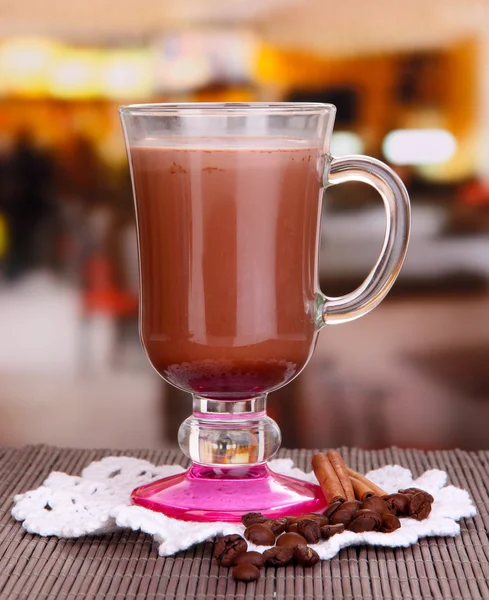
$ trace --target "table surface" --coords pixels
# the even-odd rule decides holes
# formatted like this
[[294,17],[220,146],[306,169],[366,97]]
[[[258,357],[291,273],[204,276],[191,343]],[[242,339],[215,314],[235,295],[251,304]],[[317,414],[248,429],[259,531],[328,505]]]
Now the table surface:
[[[393,448],[376,451],[341,448],[347,463],[362,472],[388,464],[396,463],[410,468],[416,476],[430,468],[447,470],[451,483],[469,490],[479,512],[475,518],[461,520],[461,535],[454,538],[427,538],[408,548],[391,549],[370,547],[352,547],[344,550],[334,558],[307,569],[296,566],[265,569],[259,581],[249,584],[235,583],[227,569],[219,567],[212,557],[213,541],[206,542],[169,558],[158,557],[156,546],[149,535],[125,530],[105,536],[89,536],[74,540],[61,540],[54,537],[44,538],[28,534],[10,515],[13,495],[39,486],[51,471],[57,470],[79,475],[84,465],[108,455],[131,455],[161,464],[185,462],[177,451],[146,450],[134,451],[63,449],[45,446],[31,446],[19,449],[0,448],[0,600],[29,599],[163,599],[194,600],[238,598],[243,599],[342,599],[347,600],[489,599],[489,451],[467,452],[458,450],[426,452]],[[280,457],[290,457],[303,469],[309,469],[312,450],[281,450]]]

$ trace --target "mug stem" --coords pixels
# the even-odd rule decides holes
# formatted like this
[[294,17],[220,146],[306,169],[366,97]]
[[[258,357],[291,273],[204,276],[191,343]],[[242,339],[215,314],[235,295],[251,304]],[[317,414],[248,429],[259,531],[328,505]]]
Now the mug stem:
[[318,485],[273,472],[265,462],[278,451],[280,443],[280,432],[276,423],[266,415],[266,395],[241,401],[210,400],[194,395],[194,413],[180,426],[179,441],[183,453],[194,462],[186,472],[148,483],[134,490],[130,496],[134,504],[181,520],[209,522],[213,521],[240,522],[243,515],[249,512],[259,512],[271,518],[294,516],[323,511],[327,505],[323,492]]
[[182,452],[196,464],[211,467],[237,467],[251,466],[264,463],[275,455],[280,446],[281,436],[277,423],[266,414],[266,395],[239,401],[227,401],[208,399],[194,394],[193,399],[193,414],[184,421],[179,429],[178,440]]

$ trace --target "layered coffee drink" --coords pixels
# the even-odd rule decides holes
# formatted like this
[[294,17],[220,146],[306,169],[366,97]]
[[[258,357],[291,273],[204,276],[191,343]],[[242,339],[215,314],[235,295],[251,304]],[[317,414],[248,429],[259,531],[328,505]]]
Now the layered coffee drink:
[[316,341],[315,304],[318,298],[317,260],[324,160],[322,150],[300,141],[269,138],[241,143],[239,137],[192,142],[178,137],[178,147],[146,144],[130,148],[137,212],[141,274],[141,334],[143,345],[154,368],[173,385],[204,397],[234,400],[256,396],[280,387],[297,375],[307,363]]

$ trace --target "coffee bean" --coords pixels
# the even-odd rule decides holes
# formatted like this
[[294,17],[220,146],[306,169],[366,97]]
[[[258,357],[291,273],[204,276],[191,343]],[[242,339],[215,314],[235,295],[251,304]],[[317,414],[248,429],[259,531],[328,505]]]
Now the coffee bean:
[[344,503],[341,502],[337,502],[330,504],[327,508],[323,513],[323,517],[330,518],[333,513]]
[[306,567],[313,566],[319,562],[320,558],[316,551],[309,547],[304,545],[299,545],[294,548],[294,558],[298,564]]
[[348,526],[348,530],[354,532],[359,533],[379,530],[382,524],[382,517],[375,511],[367,509],[361,509],[356,514],[354,518]]
[[321,527],[325,525],[329,524],[329,519],[326,517],[322,515],[316,513],[312,513],[308,515],[307,514],[306,518],[314,521]]
[[370,496],[363,500],[361,508],[364,509],[374,510],[380,514],[387,513],[389,512],[389,510],[386,503],[381,497],[377,496]]
[[265,559],[263,554],[259,552],[253,551],[248,551],[237,555],[233,563],[235,566],[246,563],[252,564],[258,568],[262,568],[265,563]]
[[234,535],[229,535],[218,538],[214,547],[214,558],[224,567],[228,567],[232,565],[237,555],[247,551],[247,543],[239,534],[232,534]]
[[400,520],[395,515],[387,513],[382,514],[382,525],[380,531],[384,533],[390,533],[400,528],[401,526]]
[[276,545],[280,547],[293,547],[299,544],[307,545],[307,540],[302,536],[297,533],[291,532],[289,533],[285,533],[277,538]]
[[296,524],[298,523],[305,518],[302,514],[301,516],[289,517],[289,525]]
[[241,581],[248,582],[257,580],[260,576],[260,572],[257,567],[250,563],[243,563],[234,567],[232,573],[234,579]]
[[414,488],[410,488],[403,490],[399,490],[399,493],[401,493],[409,495],[414,495],[419,493],[423,493],[428,501],[432,503],[434,500],[433,496],[424,490],[418,489],[420,488],[416,488],[412,487]]
[[272,530],[264,524],[257,523],[250,526],[245,530],[244,534],[245,538],[256,545],[272,546],[275,542],[275,536]]
[[309,518],[309,515],[299,515],[301,516],[291,517],[289,519],[289,523],[291,524],[295,524],[300,522],[304,520]]
[[337,524],[335,525],[327,525],[320,528],[321,535],[322,539],[329,540],[333,535],[337,534],[342,533],[345,531],[345,525],[343,524]]
[[398,516],[407,516],[410,496],[402,493],[395,493],[383,497],[383,499],[391,513]]
[[289,524],[288,518],[281,518],[277,519],[270,519],[262,524],[271,529],[275,536],[277,536],[286,531]]
[[290,524],[295,524],[305,520],[313,520],[317,522],[321,526],[327,523],[327,518],[320,514],[314,513],[308,513],[308,514],[296,517],[290,518],[289,521]]
[[244,526],[247,527],[257,523],[263,523],[269,521],[268,517],[263,516],[261,513],[255,512],[245,513],[241,518],[241,520]]
[[290,533],[297,533],[298,525],[298,523],[291,523],[287,528],[287,532]]
[[414,519],[419,520],[423,520],[427,518],[431,512],[432,504],[426,496],[424,492],[420,492],[411,496],[409,501],[408,510],[408,516]]
[[266,565],[273,566],[277,567],[286,565],[290,563],[294,557],[294,547],[288,546],[276,546],[264,552],[265,562]]
[[311,519],[305,519],[297,524],[297,533],[303,536],[308,543],[318,543],[321,537],[320,529],[319,524],[315,521]]
[[341,523],[347,526],[353,519],[355,515],[361,507],[361,502],[355,500],[345,502],[338,508],[335,511],[329,518],[330,524],[336,524]]

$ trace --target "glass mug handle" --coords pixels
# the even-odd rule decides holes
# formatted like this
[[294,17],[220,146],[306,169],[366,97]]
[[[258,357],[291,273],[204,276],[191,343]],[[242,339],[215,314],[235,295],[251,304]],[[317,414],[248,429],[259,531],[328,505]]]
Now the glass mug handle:
[[407,250],[410,231],[410,205],[408,193],[402,181],[393,170],[380,161],[370,157],[358,155],[351,155],[331,159],[324,172],[324,187],[351,181],[364,182],[375,188],[383,199],[387,220],[383,246],[379,258],[364,282],[354,291],[343,296],[329,298],[325,296],[322,305],[322,324],[344,323],[363,316],[376,307],[385,297],[395,281],[403,263]]

